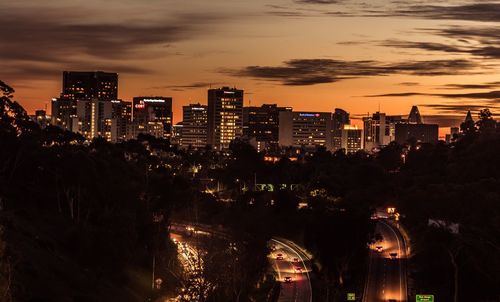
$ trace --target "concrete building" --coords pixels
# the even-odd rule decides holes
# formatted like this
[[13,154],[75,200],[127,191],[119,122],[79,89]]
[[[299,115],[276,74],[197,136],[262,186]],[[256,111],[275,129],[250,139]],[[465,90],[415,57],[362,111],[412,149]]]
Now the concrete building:
[[279,113],[282,111],[292,111],[292,107],[279,107],[275,104],[265,104],[259,107],[255,106],[243,108],[243,134],[249,141],[259,152],[269,148],[272,146],[278,146],[279,140]]
[[202,148],[206,147],[207,143],[208,119],[208,106],[203,105],[199,104],[191,104],[183,107],[183,114],[182,129],[180,133],[180,146],[184,148],[190,147],[195,148]]
[[362,130],[357,128],[356,126],[348,125],[344,125],[344,127],[341,131],[340,142],[340,149],[344,149],[347,154],[355,153],[363,149]]
[[74,132],[78,132],[80,128],[79,121],[77,115],[77,104],[79,101],[92,102],[95,100],[102,101],[108,101],[117,100],[118,94],[118,74],[99,71],[84,72],[78,71],[63,71],[62,91],[59,98],[52,98],[51,123],[64,129],[69,130]]
[[369,151],[373,151],[381,148],[387,145],[391,142],[395,140],[395,132],[396,124],[404,121],[401,116],[388,116],[384,113],[376,112],[370,117],[363,117],[364,146],[365,150]]
[[78,128],[76,132],[80,133],[88,140],[98,137],[102,137],[109,141],[113,141],[112,130],[112,126],[113,122],[112,117],[112,103],[109,101],[103,101],[95,99],[93,100],[79,100],[77,103],[77,118]]
[[307,149],[313,149],[319,146],[323,146],[329,150],[333,149],[332,140],[332,117],[331,113],[325,112],[304,112],[282,111],[279,114],[279,145],[282,146],[303,147]]
[[[141,129],[146,131],[146,129],[155,129],[150,134],[156,137],[169,139],[172,134],[172,124],[173,120],[172,103],[172,97],[155,96],[155,97],[142,96],[140,97],[134,97],[133,100],[132,120],[136,125],[133,129]],[[163,132],[158,132],[157,125],[160,124],[163,126]],[[156,125],[152,128],[150,126],[152,125]]]
[[114,142],[119,141],[123,141],[127,139],[127,125],[131,122],[132,118],[132,103],[121,100],[111,100],[112,108],[112,141]]
[[118,99],[118,74],[99,71],[86,72],[76,71],[63,71],[63,88],[61,97],[67,98],[71,100],[90,100],[94,99],[103,100],[114,100]]
[[396,142],[400,144],[411,143],[429,143],[434,144],[438,142],[439,134],[439,126],[435,124],[424,124],[423,119],[420,114],[417,106],[413,106],[409,115],[406,123],[400,123],[396,124],[395,130],[396,136]]
[[208,90],[208,107],[207,111],[208,117],[208,128],[207,143],[217,150],[227,149],[232,140],[243,137],[243,107],[244,91],[235,88],[223,87],[221,88]]

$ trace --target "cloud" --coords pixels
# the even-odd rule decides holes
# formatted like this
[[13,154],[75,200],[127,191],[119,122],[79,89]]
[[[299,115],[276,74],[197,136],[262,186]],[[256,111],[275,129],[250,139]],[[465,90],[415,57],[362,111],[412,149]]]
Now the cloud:
[[280,82],[285,85],[298,86],[332,83],[342,80],[362,77],[377,76],[382,76],[398,74],[429,76],[466,74],[477,67],[476,63],[466,60],[444,60],[414,61],[390,63],[369,60],[365,61],[348,61],[329,59],[295,59],[284,62],[282,66],[249,66],[234,70],[220,70],[220,72],[234,76],[241,76],[270,81]]
[[421,85],[417,82],[402,82],[397,85],[406,86],[416,86]]
[[432,96],[445,98],[456,99],[458,98],[463,99],[467,99],[490,100],[500,100],[500,91],[497,90],[493,91],[484,92],[466,93],[426,93],[412,92],[392,93],[373,95],[369,95],[365,97],[397,97],[418,96]]
[[344,1],[340,0],[297,0],[294,2],[298,3],[309,4],[336,4]]
[[490,83],[478,84],[448,84],[443,87],[439,88],[442,89],[492,89],[500,87],[500,82],[488,82]]
[[[447,104],[423,104],[418,106],[425,107],[431,109],[435,112],[438,112],[442,114],[451,114],[458,115],[457,118],[460,117],[460,122],[464,121],[465,114],[469,111],[473,112],[477,112],[485,108],[489,108],[491,110],[496,110],[500,108],[499,106],[488,104],[464,104],[458,103],[456,104],[452,103]],[[425,115],[426,122],[430,121]]]
[[[103,69],[131,73],[145,73],[145,68],[132,60],[141,61],[171,55],[170,46],[174,43],[194,38],[209,30],[211,24],[218,22],[226,17],[211,13],[189,14],[180,14],[174,17],[162,18],[123,20],[119,23],[113,23],[113,18],[95,18],[94,11],[81,7],[63,7],[48,10],[35,7],[15,8],[0,8],[0,29],[0,40],[2,44],[0,48],[0,77],[8,79],[13,78],[36,79],[69,69]],[[37,70],[42,71],[46,74],[32,72]],[[125,67],[123,62],[129,65],[133,66]]]
[[382,11],[375,11],[371,12],[371,15],[376,16],[404,16],[428,19],[443,20],[443,19],[454,20],[476,21],[483,22],[500,22],[500,3],[488,2],[484,3],[476,3],[457,5],[412,5],[396,9],[387,13]]
[[193,83],[181,85],[171,85],[161,86],[151,87],[154,89],[165,89],[163,88],[171,89],[177,91],[182,91],[190,89],[205,88],[209,87],[214,86],[222,85],[222,83],[214,82],[195,82]]
[[398,48],[414,48],[433,51],[451,52],[454,53],[466,52],[466,51],[458,47],[446,44],[431,42],[416,42],[396,40],[387,40],[379,44],[382,46]]

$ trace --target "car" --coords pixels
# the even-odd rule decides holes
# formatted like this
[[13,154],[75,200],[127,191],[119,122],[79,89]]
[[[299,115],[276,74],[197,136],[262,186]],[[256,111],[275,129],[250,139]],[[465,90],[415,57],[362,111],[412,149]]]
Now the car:
[[284,282],[287,283],[291,283],[292,281],[292,277],[288,276],[284,277]]
[[283,260],[283,255],[280,253],[278,253],[276,257],[276,260]]
[[392,252],[389,254],[392,259],[396,259],[398,254],[396,252]]
[[275,245],[271,245],[270,248],[272,251],[276,250],[276,246]]
[[296,266],[295,268],[294,266],[294,270],[297,274],[298,273],[302,272],[302,268],[298,266]]
[[389,299],[386,301],[391,302],[397,302],[397,300],[395,299]]
[[380,246],[376,246],[376,250],[379,252],[382,252],[383,251],[383,247],[379,245]]
[[297,258],[293,258],[293,262],[298,263],[299,261],[299,259]]

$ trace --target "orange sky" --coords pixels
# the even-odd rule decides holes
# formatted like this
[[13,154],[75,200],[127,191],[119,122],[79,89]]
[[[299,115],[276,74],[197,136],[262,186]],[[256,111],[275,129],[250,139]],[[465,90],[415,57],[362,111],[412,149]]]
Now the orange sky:
[[[488,105],[494,113],[499,99],[500,19],[500,2],[469,1],[415,1],[411,4],[398,4],[384,0],[363,1],[341,0],[334,1],[302,0],[211,0],[151,0],[147,1],[131,0],[79,0],[25,1],[3,0],[2,8],[1,33],[0,56],[0,79],[17,89],[16,97],[29,112],[42,107],[60,93],[62,70],[99,70],[119,72],[119,97],[126,100],[139,95],[164,95],[174,97],[174,120],[180,121],[182,105],[192,102],[206,103],[206,90],[210,84],[234,86],[245,89],[246,104],[278,103],[298,110],[331,111],[336,107],[345,109],[355,116],[381,110],[390,114],[407,114],[412,105],[418,105],[423,115],[445,127],[456,124],[469,108],[475,111]],[[368,96],[398,94],[404,95],[373,97]]]

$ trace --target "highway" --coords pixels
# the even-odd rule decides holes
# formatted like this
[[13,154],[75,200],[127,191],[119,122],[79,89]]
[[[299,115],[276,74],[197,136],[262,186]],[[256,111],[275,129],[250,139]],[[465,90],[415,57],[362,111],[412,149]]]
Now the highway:
[[[281,286],[280,295],[278,301],[283,302],[312,302],[312,289],[309,274],[311,267],[309,256],[302,251],[292,243],[286,240],[280,239],[272,239],[269,244],[270,244],[272,251],[269,256],[269,260],[273,268],[277,275],[277,279],[281,282]],[[290,278],[289,283],[285,280]]]
[[385,221],[385,219],[379,219],[376,226],[376,232],[382,236],[382,241],[378,241],[370,245],[369,264],[368,274],[362,302],[397,301],[407,301],[407,281],[406,264],[407,248],[403,238],[397,228],[390,223]]

